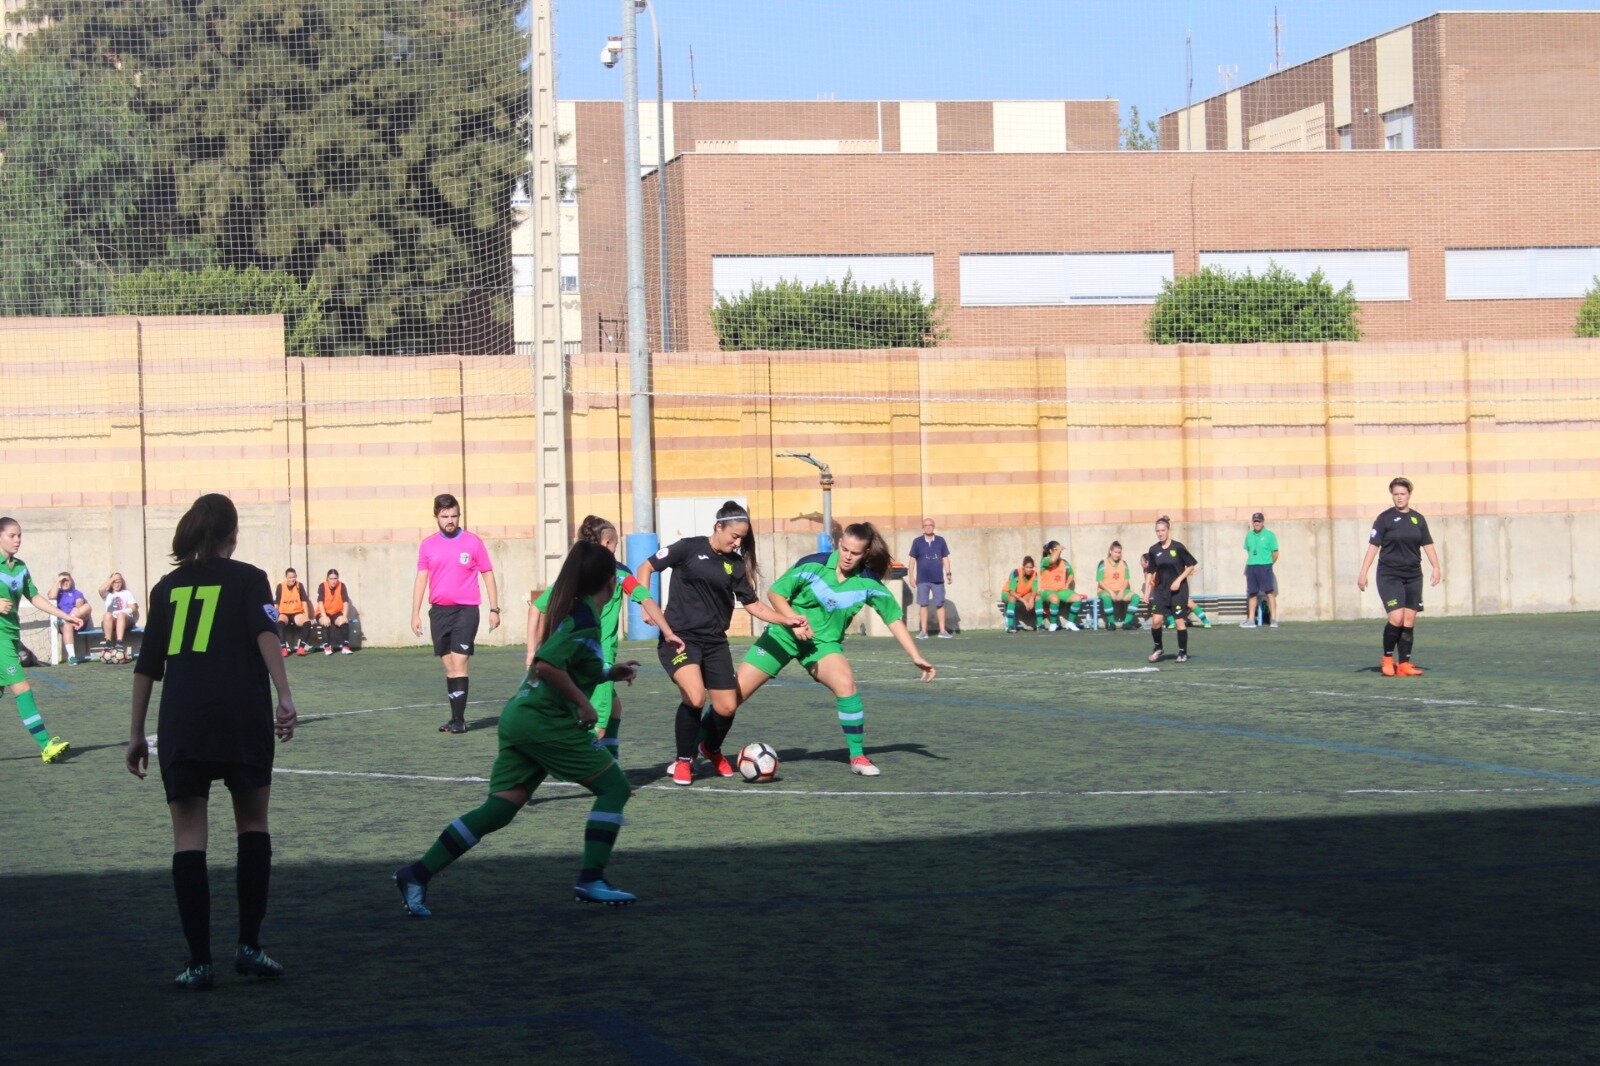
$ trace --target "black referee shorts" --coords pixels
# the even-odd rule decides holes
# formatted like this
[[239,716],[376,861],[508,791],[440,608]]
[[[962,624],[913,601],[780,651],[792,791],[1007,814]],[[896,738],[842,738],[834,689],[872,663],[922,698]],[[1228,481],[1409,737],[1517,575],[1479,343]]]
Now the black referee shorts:
[[716,640],[680,635],[685,642],[685,648],[682,653],[665,640],[658,641],[658,658],[670,678],[680,669],[690,665],[699,667],[704,685],[709,690],[737,690],[736,675],[729,644],[726,639]]
[[1376,578],[1376,587],[1386,612],[1401,609],[1407,609],[1419,612],[1423,612],[1423,579],[1420,572],[1409,576],[1387,575],[1379,573]]
[[236,762],[198,761],[184,760],[161,766],[161,776],[168,803],[184,799],[195,798],[208,799],[212,781],[222,780],[230,792],[234,794],[257,790],[271,784],[272,769]]
[[475,637],[479,627],[479,608],[475,605],[432,605],[429,612],[430,623],[435,655],[441,657],[448,654],[474,655]]

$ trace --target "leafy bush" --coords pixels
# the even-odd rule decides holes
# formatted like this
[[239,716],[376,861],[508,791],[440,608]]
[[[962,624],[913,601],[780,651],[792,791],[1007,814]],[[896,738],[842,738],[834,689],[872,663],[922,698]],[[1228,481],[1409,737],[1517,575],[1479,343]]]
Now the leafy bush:
[[1319,270],[1303,280],[1275,264],[1260,276],[1247,272],[1241,275],[1212,267],[1165,283],[1147,323],[1146,336],[1153,343],[1214,343],[1225,344],[1275,342],[1356,341],[1361,335],[1356,321],[1358,310],[1351,283],[1336,292]]
[[196,270],[151,268],[135,273],[114,276],[111,282],[113,313],[135,315],[242,315],[283,314],[285,322],[285,348],[291,355],[318,355],[324,339],[324,298],[313,281],[304,285],[285,271],[264,271],[254,266],[243,270],[215,267]]
[[780,281],[770,287],[757,283],[749,293],[732,298],[719,297],[710,313],[722,350],[795,350],[935,347],[944,336],[942,308],[936,299],[924,299],[919,285],[862,286],[847,274],[842,282],[829,281],[808,285],[795,281]]
[[1575,332],[1578,337],[1600,337],[1600,278],[1596,278],[1595,284],[1586,294],[1578,312]]

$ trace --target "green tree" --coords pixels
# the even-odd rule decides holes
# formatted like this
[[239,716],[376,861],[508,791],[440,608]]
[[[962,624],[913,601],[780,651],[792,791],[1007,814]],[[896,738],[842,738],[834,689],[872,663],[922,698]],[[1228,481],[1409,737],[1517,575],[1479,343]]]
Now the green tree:
[[1600,337],[1600,277],[1596,277],[1594,285],[1586,294],[1578,312],[1575,332],[1578,337]]
[[1159,149],[1159,124],[1155,121],[1142,121],[1138,105],[1130,105],[1127,121],[1121,128],[1121,146],[1124,150],[1151,151]]
[[293,355],[317,355],[322,349],[324,326],[324,302],[314,283],[304,285],[284,271],[268,272],[255,267],[239,270],[217,267],[195,270],[152,268],[111,278],[112,313],[136,315],[239,315],[282,314],[285,319],[285,349]]
[[168,236],[210,243],[223,267],[287,273],[326,296],[331,342],[338,351],[404,352],[504,350],[509,344],[511,192],[524,171],[526,86],[519,69],[527,39],[516,27],[516,5],[455,2],[406,3],[372,0],[36,0],[30,12],[52,22],[29,39],[28,50],[62,59],[82,71],[111,69],[137,88],[132,103],[150,121],[157,175],[140,207],[150,263]]
[[9,49],[0,51],[0,259],[0,316],[104,314],[108,306],[108,278],[133,255],[135,208],[152,174],[147,124],[128,107],[132,87],[120,79],[75,71],[61,64]]
[[722,350],[803,350],[935,347],[943,337],[943,311],[937,299],[924,299],[919,285],[862,286],[847,274],[842,282],[825,281],[809,285],[782,280],[771,286],[756,283],[749,293],[732,298],[719,296],[710,313]]
[[1154,343],[1214,343],[1225,344],[1277,342],[1354,341],[1361,337],[1357,322],[1358,309],[1351,283],[1336,292],[1319,270],[1303,280],[1275,264],[1263,274],[1236,274],[1212,267],[1165,283],[1145,327],[1147,338]]

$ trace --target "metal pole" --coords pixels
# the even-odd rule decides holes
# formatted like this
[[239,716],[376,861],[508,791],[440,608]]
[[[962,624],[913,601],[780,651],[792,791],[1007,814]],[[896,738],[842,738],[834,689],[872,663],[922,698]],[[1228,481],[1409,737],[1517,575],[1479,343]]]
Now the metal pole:
[[[632,523],[625,550],[630,567],[636,567],[656,551],[653,481],[652,420],[650,396],[650,358],[647,329],[639,135],[636,0],[621,0],[622,24],[624,179],[627,279],[627,308],[630,373]],[[652,639],[658,634],[654,626],[648,625],[636,605],[629,604],[629,637]]]
[[658,21],[651,1],[648,5],[655,43],[658,138],[657,142],[658,154],[657,185],[660,308],[659,316],[662,351],[673,351],[671,329],[670,288],[668,269],[667,227],[668,199],[666,163],[668,157],[665,136],[665,121],[664,72]]

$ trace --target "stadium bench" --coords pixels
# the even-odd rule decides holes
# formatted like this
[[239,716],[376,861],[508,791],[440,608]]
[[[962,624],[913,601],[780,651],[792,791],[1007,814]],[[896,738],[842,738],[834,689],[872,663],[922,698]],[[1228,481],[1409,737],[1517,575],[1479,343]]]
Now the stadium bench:
[[[103,642],[105,633],[101,627],[80,629],[76,634],[73,652],[79,662],[89,661],[89,652],[98,640]],[[50,665],[59,665],[65,656],[63,625],[60,619],[51,617]],[[136,625],[129,630],[125,643],[130,657],[136,657],[142,644],[143,627]]]
[[[1204,609],[1213,618],[1234,618],[1242,621],[1247,618],[1248,606],[1248,597],[1244,594],[1207,594],[1192,596],[1195,603]],[[1147,600],[1141,607],[1142,617],[1149,618],[1149,604]]]

